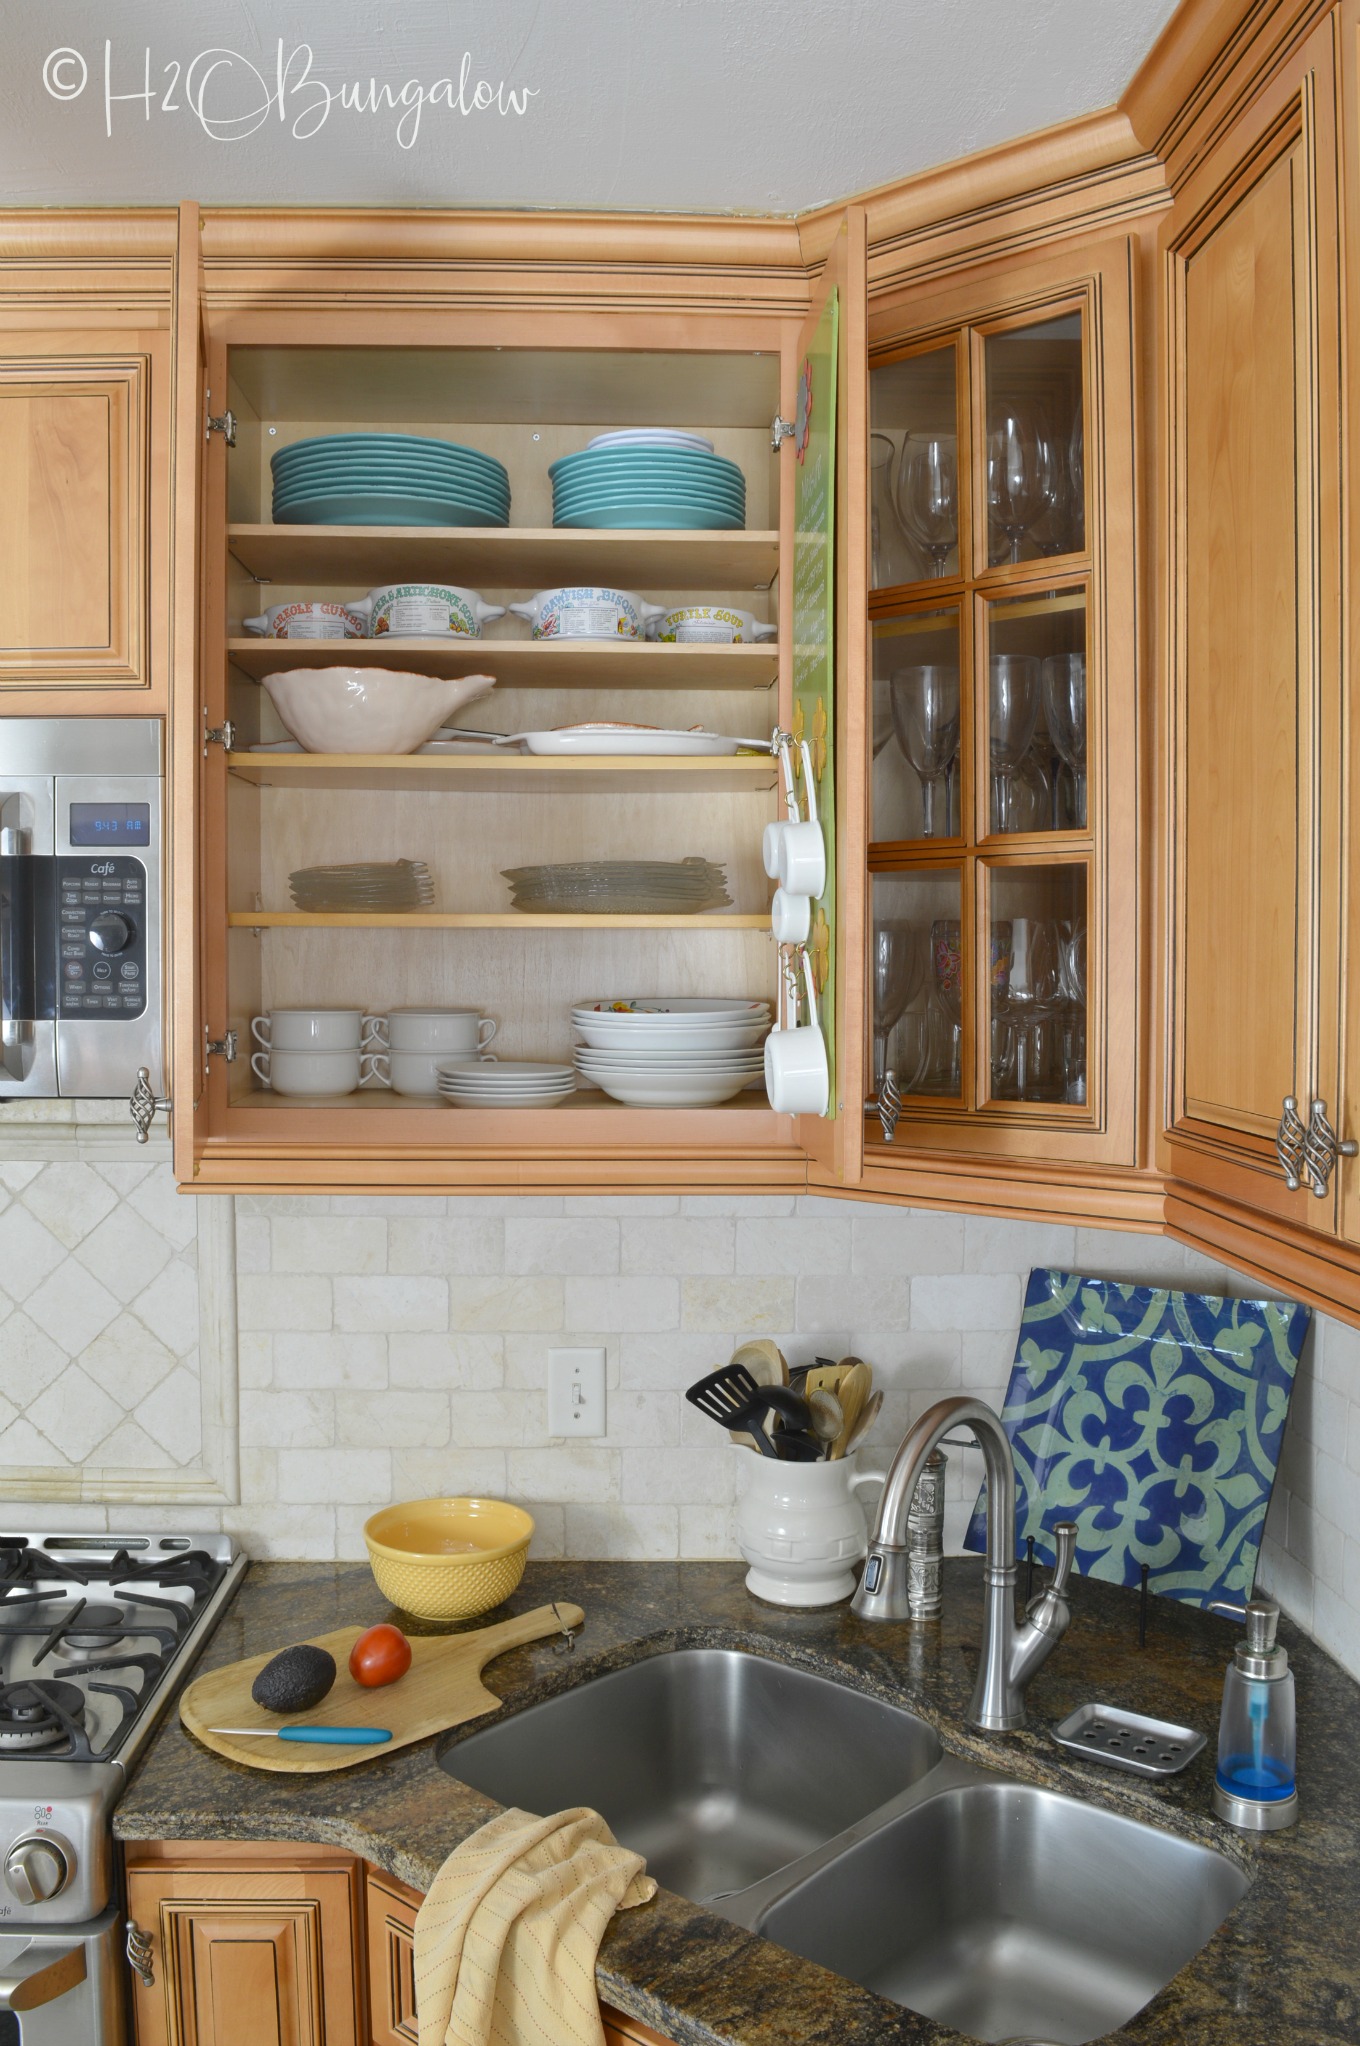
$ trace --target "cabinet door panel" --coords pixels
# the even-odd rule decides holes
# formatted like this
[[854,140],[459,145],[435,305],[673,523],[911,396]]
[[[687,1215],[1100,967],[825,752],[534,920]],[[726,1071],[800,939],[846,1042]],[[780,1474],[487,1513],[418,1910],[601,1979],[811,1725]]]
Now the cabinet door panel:
[[1305,1119],[1314,1096],[1333,1093],[1336,1062],[1326,1018],[1335,1005],[1336,901],[1322,857],[1339,792],[1339,508],[1334,97],[1330,29],[1323,30],[1182,191],[1165,232],[1170,445],[1169,544],[1173,742],[1171,798],[1174,939],[1168,1148],[1177,1177],[1210,1193],[1322,1230],[1333,1228],[1334,1201],[1287,1190],[1274,1151],[1284,1097],[1295,1096]]
[[337,1869],[233,1866],[194,1868],[164,1864],[128,1869],[128,1915],[151,1939],[153,1984],[132,1978],[136,2046],[235,2046],[247,2038],[253,2046],[360,2046],[354,1991],[356,1920],[351,1874]]
[[413,1894],[370,1875],[367,1886],[367,1932],[371,2046],[415,2046],[418,2037],[415,2008],[414,1965],[414,1929],[419,1900]]
[[18,358],[0,360],[0,554],[0,687],[65,682],[122,684],[144,682],[147,573],[146,496],[149,360],[131,355],[124,360]]

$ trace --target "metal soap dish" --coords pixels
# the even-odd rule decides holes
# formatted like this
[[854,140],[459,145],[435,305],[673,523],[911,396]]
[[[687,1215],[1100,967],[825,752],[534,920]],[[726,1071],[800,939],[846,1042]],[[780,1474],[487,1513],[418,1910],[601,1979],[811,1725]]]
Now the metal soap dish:
[[1167,1778],[1184,1770],[1204,1748],[1206,1736],[1196,1730],[1099,1703],[1081,1706],[1051,1732],[1056,1743],[1081,1756],[1148,1777]]

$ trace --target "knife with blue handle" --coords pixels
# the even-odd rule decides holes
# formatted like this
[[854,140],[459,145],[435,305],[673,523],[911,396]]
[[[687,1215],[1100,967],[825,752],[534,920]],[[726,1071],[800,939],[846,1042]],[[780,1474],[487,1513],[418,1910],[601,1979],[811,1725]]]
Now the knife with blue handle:
[[290,1741],[318,1744],[353,1745],[381,1744],[392,1740],[392,1731],[373,1727],[350,1727],[315,1724],[304,1724],[279,1728],[210,1728],[211,1733],[234,1738],[253,1737],[267,1737]]

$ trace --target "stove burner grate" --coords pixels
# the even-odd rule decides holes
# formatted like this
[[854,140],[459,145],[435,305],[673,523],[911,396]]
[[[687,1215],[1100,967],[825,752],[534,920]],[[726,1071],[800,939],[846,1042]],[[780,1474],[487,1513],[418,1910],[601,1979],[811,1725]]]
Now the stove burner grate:
[[66,1742],[89,1751],[83,1732],[85,1699],[77,1686],[59,1681],[33,1679],[26,1682],[0,1684],[0,1753],[20,1754],[44,1750]]

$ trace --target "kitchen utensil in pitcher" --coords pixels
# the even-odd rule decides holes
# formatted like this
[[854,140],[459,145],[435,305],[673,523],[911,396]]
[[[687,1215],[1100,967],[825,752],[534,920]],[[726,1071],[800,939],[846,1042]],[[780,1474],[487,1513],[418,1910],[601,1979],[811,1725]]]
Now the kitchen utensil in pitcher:
[[843,1454],[847,1457],[855,1452],[868,1434],[881,1409],[883,1402],[883,1392],[877,1389],[866,1401],[852,1429],[848,1429]]
[[734,1433],[748,1435],[761,1455],[774,1458],[777,1453],[763,1425],[768,1406],[765,1394],[768,1388],[762,1388],[743,1365],[728,1363],[686,1389],[685,1398],[700,1411]]
[[842,1359],[842,1373],[835,1396],[841,1405],[843,1413],[843,1429],[837,1440],[832,1443],[829,1453],[831,1460],[837,1460],[846,1454],[849,1439],[872,1392],[872,1372],[870,1367],[860,1359]]

